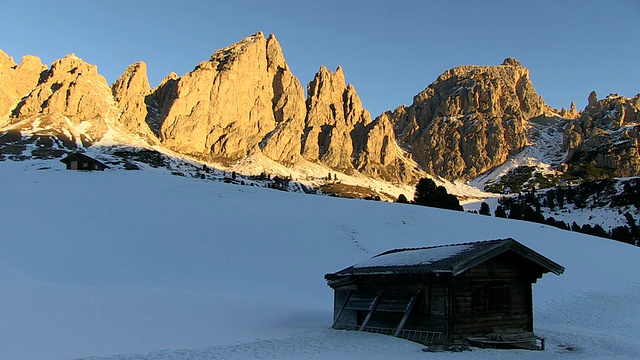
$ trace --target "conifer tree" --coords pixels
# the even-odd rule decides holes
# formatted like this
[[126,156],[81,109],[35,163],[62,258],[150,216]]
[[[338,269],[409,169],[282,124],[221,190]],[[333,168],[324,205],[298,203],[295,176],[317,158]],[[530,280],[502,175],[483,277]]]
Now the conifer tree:
[[498,205],[495,210],[494,213],[495,217],[502,218],[506,218],[507,216],[505,211],[502,205]]
[[519,203],[516,203],[512,205],[510,209],[508,218],[510,219],[514,219],[521,220],[522,218],[522,210]]
[[486,202],[482,202],[480,207],[479,214],[489,216],[491,216],[490,208],[488,204]]
[[453,210],[464,211],[458,200],[454,195],[447,193],[446,189],[442,186],[437,186],[433,180],[428,178],[421,178],[416,187],[414,198],[414,203],[420,205]]
[[571,230],[576,232],[580,232],[581,230],[580,226],[574,221],[571,226]]

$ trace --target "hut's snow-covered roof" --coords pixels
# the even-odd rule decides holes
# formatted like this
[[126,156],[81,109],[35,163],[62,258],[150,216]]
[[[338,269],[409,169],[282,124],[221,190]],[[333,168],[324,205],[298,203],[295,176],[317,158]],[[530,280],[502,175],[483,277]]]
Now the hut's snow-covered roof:
[[562,266],[539,254],[511,238],[503,239],[456,244],[418,248],[396,249],[385,252],[347,268],[332,274],[326,274],[325,279],[330,280],[352,275],[365,275],[403,273],[450,273],[455,276],[492,258],[506,252],[511,251],[537,265],[542,273],[551,272],[559,275],[565,270]]

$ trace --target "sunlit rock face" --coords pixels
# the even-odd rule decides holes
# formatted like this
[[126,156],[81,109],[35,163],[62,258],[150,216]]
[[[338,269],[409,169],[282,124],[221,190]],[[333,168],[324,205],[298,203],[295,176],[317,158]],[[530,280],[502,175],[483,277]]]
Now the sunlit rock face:
[[0,49],[0,117],[10,115],[10,113],[24,96],[28,95],[38,83],[41,73],[48,68],[41,63],[40,59],[36,57],[27,55],[23,57],[20,64],[16,64],[13,58],[9,56]]
[[322,66],[308,86],[307,113],[304,132],[302,153],[305,158],[314,161],[319,161],[331,167],[344,171],[353,170],[353,158],[362,148],[365,132],[365,127],[372,121],[369,113],[364,109],[355,89],[351,84],[347,85],[342,68],[338,67],[336,71],[332,72]]
[[508,57],[500,66],[461,66],[447,71],[415,97],[411,106],[398,108],[389,115],[394,126],[398,141],[427,172],[450,179],[469,179],[505,162],[509,155],[523,148],[526,144],[526,124],[528,120],[544,114],[547,107],[535,90],[529,78],[529,71],[516,60]]
[[584,111],[578,113],[574,103],[567,109],[555,110],[546,105],[532,86],[528,71],[518,60],[508,58],[499,66],[460,66],[447,71],[416,96],[410,106],[400,106],[373,119],[364,107],[355,87],[347,82],[342,67],[332,71],[322,65],[308,85],[306,97],[300,82],[291,72],[276,37],[259,32],[217,52],[182,77],[172,72],[154,89],[150,89],[145,62],[134,63],[110,86],[92,65],[72,54],[55,61],[48,69],[37,57],[25,56],[19,64],[0,50],[0,126],[30,131],[40,137],[66,137],[66,147],[89,146],[113,129],[128,139],[130,133],[153,145],[161,144],[181,154],[228,164],[253,155],[263,155],[279,164],[290,167],[315,163],[336,171],[399,183],[414,183],[427,173],[451,180],[473,178],[501,164],[528,145],[527,130],[536,121],[550,115],[565,131],[561,149],[567,153],[565,170],[575,170],[587,164],[624,177],[640,174],[640,158],[638,151],[639,95],[631,99],[613,95],[599,101],[594,91]]
[[640,155],[639,151],[640,133],[640,93],[633,98],[627,98],[616,95],[611,95],[604,99],[598,100],[596,92],[592,92],[589,97],[587,106],[578,118],[572,121],[567,127],[564,135],[563,148],[567,153],[567,164],[574,169],[589,164],[618,176],[640,176]]
[[120,111],[117,107],[105,78],[98,73],[97,66],[87,63],[73,54],[52,63],[50,69],[41,73],[37,84],[29,93],[16,107],[13,111],[11,122],[17,122],[27,118],[39,118],[39,126],[63,129],[71,128],[81,131],[83,145],[89,145],[94,141],[101,138],[107,130],[106,122],[117,117]]
[[307,88],[308,97],[305,101],[304,92],[298,80],[290,71],[279,44],[273,35],[265,38],[261,32],[213,54],[210,60],[201,63],[191,72],[181,77],[169,77],[157,88],[151,91],[148,103],[153,103],[159,114],[155,119],[151,113],[146,122],[159,136],[163,144],[178,152],[208,158],[235,161],[259,152],[280,163],[287,165],[295,164],[302,158],[345,173],[362,172],[370,176],[403,182],[415,178],[415,165],[401,155],[388,119],[372,121],[368,111],[363,106],[354,86],[346,83],[342,67],[333,72],[322,66]]
[[134,134],[141,136],[151,142],[155,142],[156,139],[146,121],[149,114],[147,102],[150,96],[151,91],[147,75],[147,65],[143,62],[138,62],[129,66],[125,71],[111,86],[112,93],[118,107],[121,111],[118,121],[122,126]]
[[163,93],[159,106],[161,113],[159,131],[162,142],[175,151],[208,157],[236,160],[262,149],[264,153],[278,161],[295,162],[299,153],[300,142],[299,135],[302,130],[305,109],[303,89],[289,70],[275,36],[266,37],[260,32],[231,46],[215,52],[208,61],[202,62],[191,72],[160,87],[156,92]]

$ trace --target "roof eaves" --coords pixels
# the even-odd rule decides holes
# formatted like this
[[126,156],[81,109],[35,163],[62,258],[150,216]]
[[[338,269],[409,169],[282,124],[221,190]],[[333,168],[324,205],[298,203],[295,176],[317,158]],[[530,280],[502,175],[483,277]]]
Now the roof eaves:
[[501,241],[497,241],[489,246],[485,243],[486,248],[478,252],[471,257],[456,264],[452,266],[452,270],[453,276],[457,276],[466,271],[483,263],[489,259],[499,255],[509,250],[510,244],[517,242],[512,238],[508,238]]
[[508,251],[513,251],[519,255],[531,261],[546,270],[545,272],[551,272],[557,275],[561,275],[564,271],[564,267],[560,265],[509,237],[507,241],[501,242],[480,252],[475,256],[468,260],[455,265],[453,271],[453,275],[456,276],[488,260]]

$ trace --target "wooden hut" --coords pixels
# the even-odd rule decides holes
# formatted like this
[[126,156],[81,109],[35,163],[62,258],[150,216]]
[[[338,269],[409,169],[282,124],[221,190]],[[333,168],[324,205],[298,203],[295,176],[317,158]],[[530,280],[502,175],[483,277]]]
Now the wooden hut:
[[533,347],[540,344],[533,336],[532,284],[545,273],[550,272],[558,275],[564,272],[563,267],[512,239],[504,239],[429,247],[391,250],[335,273],[326,274],[325,278],[334,290],[334,315],[333,328],[376,332],[397,336],[424,343],[432,343],[468,340],[483,344],[497,343],[506,346]]
[[108,168],[108,166],[99,161],[84,154],[76,152],[76,153],[69,154],[66,158],[59,160],[66,164],[66,170],[97,170],[102,171],[106,168]]

